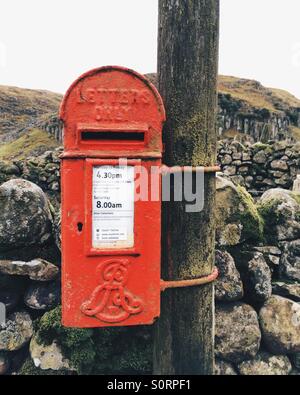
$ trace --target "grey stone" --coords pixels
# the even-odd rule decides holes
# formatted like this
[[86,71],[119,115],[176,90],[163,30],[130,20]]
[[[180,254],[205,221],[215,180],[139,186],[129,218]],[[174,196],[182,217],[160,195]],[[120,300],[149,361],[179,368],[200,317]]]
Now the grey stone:
[[37,367],[43,370],[52,370],[56,371],[64,369],[68,370],[72,370],[70,366],[70,361],[64,356],[57,340],[55,340],[49,345],[39,344],[36,338],[37,337],[33,337],[30,343],[30,351],[31,357],[36,367]]
[[230,179],[234,184],[244,186],[245,184],[244,177],[240,175],[235,175],[230,178]]
[[60,251],[61,249],[61,214],[60,210],[59,210],[55,212],[54,219],[54,233],[56,246],[57,246]]
[[218,175],[216,179],[217,194],[216,195],[216,240],[218,245],[223,246],[232,246],[237,245],[253,237],[257,238],[260,237],[261,224],[261,220],[253,200],[246,190],[240,186],[237,186],[227,179]]
[[242,166],[240,167],[239,168],[239,174],[240,172],[243,176],[244,175],[249,173],[249,167],[247,166]]
[[261,164],[265,164],[267,160],[267,156],[264,150],[261,150],[257,152],[253,157],[253,161],[256,163]]
[[24,299],[25,304],[32,309],[37,310],[44,310],[44,311],[52,309],[58,305],[60,300],[60,287],[58,283],[54,282],[43,284],[32,284],[29,288],[25,294]]
[[216,357],[236,363],[252,358],[256,355],[260,347],[261,335],[257,315],[255,311],[251,306],[239,302],[216,306],[215,346]]
[[221,164],[224,165],[228,165],[232,163],[232,157],[230,155],[226,154],[227,155],[223,155],[225,156],[221,158]]
[[254,247],[254,251],[255,250],[264,254],[265,255],[269,255],[281,256],[282,252],[281,249],[276,246],[262,246],[260,247]]
[[23,347],[31,338],[33,334],[33,330],[32,321],[28,313],[22,312],[16,312],[9,316],[4,327],[0,328],[0,351],[14,351],[19,349]]
[[250,187],[254,179],[252,176],[246,176],[245,179],[245,183],[248,188]]
[[274,183],[277,185],[281,186],[285,186],[290,183],[291,179],[290,181],[290,176],[286,174],[280,178],[274,180]]
[[242,375],[287,375],[292,371],[292,366],[290,362],[288,357],[283,355],[274,355],[264,352],[259,352],[254,359],[240,363],[238,366],[239,373]]
[[263,179],[262,183],[267,186],[269,187],[273,187],[276,186],[274,181],[268,178],[264,178],[266,179]]
[[277,281],[279,282],[273,282],[272,285],[273,294],[288,298],[297,302],[300,302],[300,283],[288,283]]
[[242,165],[242,161],[238,160],[234,160],[232,163],[232,165],[237,166],[241,166]]
[[27,276],[32,280],[41,281],[48,281],[53,279],[58,276],[59,271],[58,267],[51,263],[47,261],[40,258],[27,262],[20,261],[0,260],[0,273],[12,275]]
[[265,219],[266,237],[270,242],[278,243],[278,241],[293,240],[300,238],[300,223],[299,219],[300,213],[300,206],[297,201],[293,192],[279,188],[274,189],[270,189],[263,194],[258,202],[259,206],[259,210],[263,215]]
[[251,159],[251,154],[246,152],[245,151],[242,155],[242,160],[245,161],[250,161]]
[[215,296],[216,300],[221,301],[235,301],[239,300],[243,298],[243,285],[241,280],[240,275],[236,268],[233,257],[227,252],[217,251],[216,252],[216,265],[219,271],[219,275],[215,283]]
[[300,352],[300,305],[288,299],[276,295],[272,295],[259,312],[259,316],[264,342],[270,351],[275,354],[283,354]]
[[287,174],[281,171],[270,171],[270,173],[273,177],[278,178],[280,178],[286,175]]
[[282,160],[276,160],[272,161],[270,165],[272,169],[277,170],[285,171],[288,170],[288,165],[286,161]]
[[225,166],[224,169],[224,174],[230,176],[232,176],[236,174],[236,167],[234,166]]
[[254,251],[255,250],[262,253],[263,254],[266,261],[272,272],[279,267],[280,261],[281,251],[278,247],[274,246],[264,246],[262,247],[254,247]]
[[220,376],[227,375],[237,375],[236,370],[235,372],[234,366],[230,363],[229,362],[218,359],[216,359],[215,364],[214,375],[222,375]]
[[0,187],[0,210],[1,214],[0,221],[0,250],[10,249],[18,247],[29,246],[33,244],[43,244],[51,238],[52,222],[52,217],[48,201],[43,191],[36,185],[28,181],[20,179],[13,179],[4,183]]
[[272,275],[269,267],[266,262],[262,253],[255,252],[245,266],[245,272],[243,277],[245,288],[247,294],[253,301],[262,302],[266,300],[271,296],[272,292],[272,287],[271,283],[272,279]]
[[291,280],[295,280],[300,281],[300,239],[288,242],[284,242],[281,244],[283,248],[283,253],[280,262],[279,270],[281,278],[285,278]]
[[237,152],[232,154],[232,159],[236,161],[237,160],[239,160],[239,162],[242,158],[242,154],[241,152]]

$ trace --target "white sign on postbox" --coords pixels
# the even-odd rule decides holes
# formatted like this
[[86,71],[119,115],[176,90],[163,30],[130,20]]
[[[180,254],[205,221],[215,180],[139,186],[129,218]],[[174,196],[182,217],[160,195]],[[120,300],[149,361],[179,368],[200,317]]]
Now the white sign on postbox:
[[103,165],[103,166],[93,166],[92,217],[92,242],[94,248],[109,249],[132,248],[134,245],[134,166],[117,166]]

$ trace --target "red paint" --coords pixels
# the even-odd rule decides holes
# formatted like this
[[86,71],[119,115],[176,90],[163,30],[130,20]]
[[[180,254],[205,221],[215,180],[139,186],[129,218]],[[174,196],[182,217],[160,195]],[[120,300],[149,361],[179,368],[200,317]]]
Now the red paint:
[[61,106],[60,116],[64,123],[64,149],[61,174],[62,190],[62,296],[63,324],[70,327],[97,327],[151,324],[160,313],[160,261],[161,227],[161,201],[135,201],[134,206],[134,244],[132,248],[101,249],[92,247],[92,166],[117,165],[119,158],[128,158],[128,164],[138,169],[139,164],[145,166],[149,175],[151,166],[161,166],[162,146],[162,127],[165,120],[165,113],[162,101],[156,89],[147,79],[133,71],[118,67],[104,67],[88,72],[75,81],[67,92]]

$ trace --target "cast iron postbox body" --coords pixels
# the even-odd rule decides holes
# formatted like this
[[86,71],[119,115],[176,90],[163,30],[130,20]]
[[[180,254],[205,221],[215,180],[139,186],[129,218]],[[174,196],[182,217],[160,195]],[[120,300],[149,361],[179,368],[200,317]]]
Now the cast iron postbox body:
[[[60,116],[64,124],[64,152],[62,156],[61,178],[62,190],[62,303],[63,325],[70,327],[97,327],[151,324],[160,313],[160,276],[161,208],[160,189],[156,194],[156,199],[151,198],[151,168],[160,168],[162,152],[162,128],[165,117],[164,107],[160,96],[155,88],[147,79],[135,72],[121,67],[103,67],[86,73],[76,80],[67,92],[61,105]],[[137,195],[145,185],[145,179],[148,187],[148,198],[138,199]],[[143,170],[147,176],[140,184]]]

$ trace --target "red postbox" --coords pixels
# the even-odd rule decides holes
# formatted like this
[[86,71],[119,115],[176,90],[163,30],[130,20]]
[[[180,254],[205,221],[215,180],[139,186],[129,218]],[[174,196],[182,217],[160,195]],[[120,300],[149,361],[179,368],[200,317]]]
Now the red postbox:
[[[62,188],[62,299],[63,325],[71,327],[97,327],[151,324],[160,313],[161,197],[159,189],[153,199],[153,169],[161,168],[162,146],[162,127],[165,120],[165,111],[160,95],[152,84],[144,77],[133,71],[119,67],[102,67],[84,74],[75,81],[65,95],[60,112],[60,117],[64,123],[64,152],[62,156],[61,184]],[[147,197],[139,190],[145,187],[145,179],[148,188]]]

